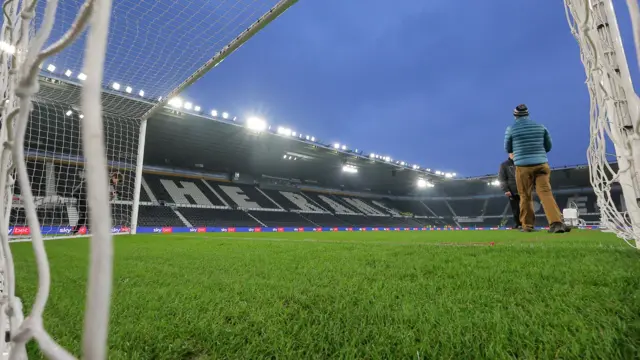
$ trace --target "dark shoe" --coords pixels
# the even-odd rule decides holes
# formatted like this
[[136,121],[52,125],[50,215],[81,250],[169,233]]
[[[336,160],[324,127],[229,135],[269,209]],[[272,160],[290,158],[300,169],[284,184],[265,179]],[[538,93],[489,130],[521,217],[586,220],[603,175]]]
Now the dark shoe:
[[556,223],[551,224],[548,231],[550,233],[562,233],[566,232],[566,228],[567,228],[563,223],[559,222],[554,222]]

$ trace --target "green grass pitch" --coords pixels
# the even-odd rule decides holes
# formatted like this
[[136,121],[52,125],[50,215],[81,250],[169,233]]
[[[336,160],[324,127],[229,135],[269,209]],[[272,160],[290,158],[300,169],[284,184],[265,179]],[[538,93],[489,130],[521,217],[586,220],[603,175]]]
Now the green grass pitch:
[[[611,359],[640,357],[640,254],[612,235],[594,231],[555,235],[543,233],[523,234],[511,231],[471,231],[463,232],[417,232],[192,234],[121,236],[116,238],[115,276],[109,344],[111,359],[504,359]],[[45,316],[45,325],[56,340],[79,356],[88,260],[88,241],[84,239],[46,241],[52,269],[52,290]],[[29,311],[36,289],[36,271],[30,243],[13,243],[19,293]],[[33,357],[41,356],[33,343],[28,350]]]

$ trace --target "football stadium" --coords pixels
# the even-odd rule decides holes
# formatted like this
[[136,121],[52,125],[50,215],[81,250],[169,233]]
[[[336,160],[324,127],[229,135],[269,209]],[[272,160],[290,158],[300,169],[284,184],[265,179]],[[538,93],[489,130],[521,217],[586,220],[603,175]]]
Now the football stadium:
[[[640,262],[636,241],[640,241],[636,153],[632,120],[638,115],[630,98],[633,89],[611,2],[564,1],[585,69],[592,108],[588,163],[551,168],[550,183],[566,229],[554,234],[545,213],[546,202],[533,193],[534,229],[522,229],[498,173],[469,177],[325,139],[259,116],[246,117],[196,104],[183,92],[263,29],[287,13],[295,1],[222,1],[212,9],[207,2],[139,2],[127,0],[48,1],[6,0],[0,44],[0,84],[3,88],[2,128],[0,226],[0,322],[6,329],[1,348],[3,359],[48,358],[131,359],[611,359],[640,357]],[[144,15],[157,19],[143,27],[137,19]],[[173,43],[199,47],[197,52],[184,51]]]

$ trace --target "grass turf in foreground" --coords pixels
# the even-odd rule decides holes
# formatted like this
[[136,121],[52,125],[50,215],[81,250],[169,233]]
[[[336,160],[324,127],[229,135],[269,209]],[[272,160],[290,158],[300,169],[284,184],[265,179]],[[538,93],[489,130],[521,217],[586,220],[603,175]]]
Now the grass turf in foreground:
[[[576,231],[564,235],[524,234],[508,231],[472,232],[409,232],[150,235],[117,237],[114,290],[109,345],[112,359],[325,358],[418,358],[487,359],[516,358],[632,358],[640,356],[640,259],[638,253],[610,234]],[[46,242],[52,269],[52,290],[45,316],[45,326],[62,345],[79,354],[88,260],[88,242],[84,238]],[[19,293],[29,310],[36,290],[36,272],[30,243],[13,243]],[[41,356],[34,345],[30,344],[30,355]]]

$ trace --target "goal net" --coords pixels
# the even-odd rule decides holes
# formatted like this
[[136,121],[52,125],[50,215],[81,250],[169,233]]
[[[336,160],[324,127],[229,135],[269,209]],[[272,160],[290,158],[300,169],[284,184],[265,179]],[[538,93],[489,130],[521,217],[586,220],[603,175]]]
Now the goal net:
[[[640,210],[638,202],[640,198],[640,113],[638,98],[633,87],[612,0],[564,0],[567,18],[573,34],[579,45],[581,58],[587,76],[586,83],[590,97],[590,140],[587,156],[590,169],[591,183],[597,196],[597,203],[601,213],[601,225],[608,230],[613,232],[636,248],[640,248]],[[637,7],[637,0],[627,0],[633,25],[637,51],[640,51],[638,46],[640,25],[640,13]],[[622,190],[623,198],[626,209],[617,208],[611,192]]]
[[[42,320],[50,285],[50,274],[43,236],[66,235],[87,216],[91,235],[89,276],[82,347],[83,358],[105,359],[112,274],[112,232],[135,232],[140,192],[146,125],[158,111],[292,5],[296,0],[184,0],[4,0],[0,33],[0,143],[0,291],[0,324],[7,333],[0,338],[0,358],[23,359],[27,357],[26,343],[35,339],[45,357],[56,359],[73,359],[71,355],[47,333]],[[16,293],[14,268],[9,240],[11,236],[30,236],[37,266],[38,291],[28,315],[24,317],[21,302]],[[172,102],[185,111],[199,112],[200,108],[187,101]]]

